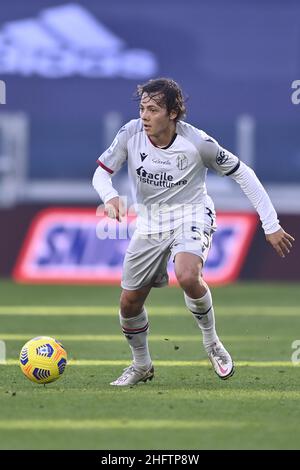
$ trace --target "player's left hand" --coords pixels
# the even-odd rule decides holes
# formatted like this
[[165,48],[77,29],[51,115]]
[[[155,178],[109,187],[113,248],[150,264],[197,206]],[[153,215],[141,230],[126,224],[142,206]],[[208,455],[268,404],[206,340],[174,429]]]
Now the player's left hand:
[[279,230],[271,234],[266,235],[266,239],[273,247],[276,251],[280,257],[284,258],[286,254],[288,254],[292,248],[292,244],[295,240],[291,235],[286,232],[281,228]]

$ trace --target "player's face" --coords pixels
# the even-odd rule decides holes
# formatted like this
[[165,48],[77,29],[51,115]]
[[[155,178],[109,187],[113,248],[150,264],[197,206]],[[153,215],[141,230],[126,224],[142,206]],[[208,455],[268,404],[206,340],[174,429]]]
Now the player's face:
[[176,115],[173,111],[169,115],[165,106],[160,104],[159,96],[152,97],[145,93],[142,96],[140,104],[140,116],[143,122],[144,127],[146,134],[150,137],[158,137],[171,131],[175,128],[175,121]]

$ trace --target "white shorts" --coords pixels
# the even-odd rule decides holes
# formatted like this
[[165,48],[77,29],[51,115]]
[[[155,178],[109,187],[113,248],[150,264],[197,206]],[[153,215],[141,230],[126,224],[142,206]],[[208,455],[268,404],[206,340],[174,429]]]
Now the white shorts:
[[190,225],[186,224],[174,230],[153,235],[141,235],[137,232],[134,233],[129,245],[124,259],[122,279],[121,285],[123,289],[130,290],[136,290],[149,285],[153,287],[162,287],[168,284],[167,264],[172,255],[173,263],[177,253],[186,252],[194,254],[200,257],[204,265],[207,258],[212,241],[212,236],[216,229],[216,216],[214,211],[210,208],[206,208],[203,226]]

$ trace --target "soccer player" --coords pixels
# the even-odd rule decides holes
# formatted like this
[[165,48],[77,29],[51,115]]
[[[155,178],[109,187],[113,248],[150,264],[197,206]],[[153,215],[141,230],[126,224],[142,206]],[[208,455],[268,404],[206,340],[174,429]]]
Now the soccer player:
[[132,351],[133,361],[111,385],[118,386],[130,386],[153,379],[154,371],[148,346],[148,336],[149,326],[147,313],[144,303],[152,287],[161,287],[168,282],[167,263],[171,255],[175,266],[175,272],[179,285],[183,289],[185,302],[202,332],[204,347],[216,373],[222,380],[232,376],[234,372],[233,360],[217,335],[212,297],[210,290],[202,276],[202,270],[208,255],[216,225],[214,205],[206,190],[205,181],[208,167],[235,180],[252,203],[259,215],[266,238],[281,258],[290,252],[294,238],[281,228],[274,208],[265,190],[253,171],[229,151],[221,147],[216,140],[200,130],[182,120],[186,111],[182,91],[176,82],[170,79],[160,78],[151,80],[136,89],[140,105],[140,118],[132,120],[122,127],[111,145],[98,159],[98,166],[93,178],[93,185],[104,203],[107,215],[120,221],[125,214],[125,207],[111,181],[111,176],[116,173],[127,159],[130,183],[138,208],[137,227],[130,242],[124,260],[119,314],[122,330]]

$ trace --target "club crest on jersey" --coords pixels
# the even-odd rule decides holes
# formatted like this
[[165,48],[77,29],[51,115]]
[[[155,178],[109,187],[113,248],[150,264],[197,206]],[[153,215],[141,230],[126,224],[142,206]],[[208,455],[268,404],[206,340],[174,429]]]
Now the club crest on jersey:
[[229,157],[225,152],[224,150],[220,150],[218,154],[217,153],[216,162],[218,165],[222,165],[222,164],[226,163]]
[[184,155],[178,155],[176,159],[176,163],[177,167],[179,170],[183,170],[187,168],[188,164],[188,158]]

